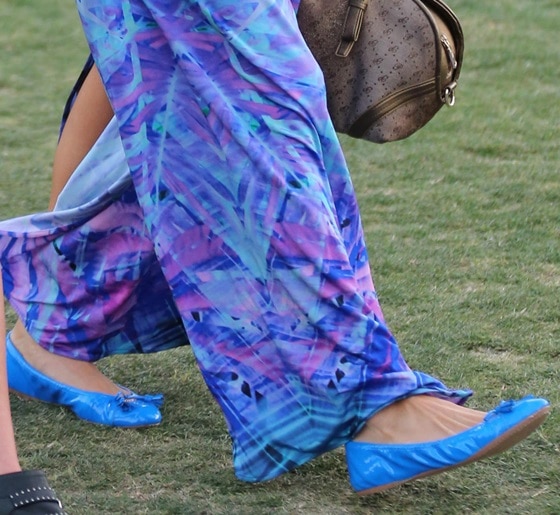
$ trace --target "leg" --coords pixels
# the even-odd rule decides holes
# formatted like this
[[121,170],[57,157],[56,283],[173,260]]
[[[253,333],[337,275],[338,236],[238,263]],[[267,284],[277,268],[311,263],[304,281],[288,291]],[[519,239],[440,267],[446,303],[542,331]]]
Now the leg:
[[6,330],[5,325],[3,287],[2,278],[0,273],[0,374],[0,430],[2,436],[0,442],[0,474],[4,474],[21,471],[17,455],[11,416],[7,383],[5,338]]
[[[426,396],[396,404],[396,400],[426,393],[456,399],[465,393],[451,392],[435,379],[409,369],[383,321],[373,289],[357,206],[348,172],[327,113],[322,79],[298,32],[294,12],[288,2],[244,2],[225,0],[201,0],[194,2],[135,1],[126,5],[142,23],[125,28],[131,12],[118,13],[122,3],[113,2],[110,24],[118,17],[123,34],[103,27],[106,2],[87,0],[80,2],[84,25],[121,127],[121,133],[135,187],[162,269],[173,292],[205,379],[225,413],[234,442],[236,472],[242,480],[267,480],[351,439],[370,420],[386,434],[400,411],[431,420]],[[484,414],[462,410],[460,427],[441,430],[439,423],[425,420],[421,442],[442,435],[468,433]],[[118,52],[125,34],[131,54]],[[362,434],[368,444],[383,436]],[[396,441],[409,438],[403,430]]]
[[[297,464],[349,437],[382,405],[422,387],[427,378],[413,374],[403,362],[391,334],[384,326],[370,276],[360,219],[348,172],[329,121],[316,65],[298,45],[301,37],[295,30],[279,39],[279,55],[269,58],[270,74],[260,73],[258,56],[251,55],[250,47],[257,38],[231,29],[237,49],[198,45],[199,24],[205,24],[193,7],[195,21],[177,18],[177,27],[168,27],[168,19],[148,25],[162,28],[164,34],[181,34],[186,40],[169,42],[174,55],[159,55],[162,71],[139,70],[142,77],[155,82],[143,83],[138,105],[123,105],[122,113],[136,112],[143,125],[124,130],[125,148],[138,154],[129,156],[130,168],[162,264],[200,358],[206,380],[232,420],[233,431],[240,434],[237,451],[244,479],[266,478]],[[124,91],[116,106],[138,97],[128,94],[139,81],[136,56],[128,62],[108,65],[104,72],[109,74],[109,95]],[[288,27],[293,21],[287,3],[263,7],[261,40],[275,37],[272,26]],[[275,426],[259,399],[266,399],[268,408],[290,413],[291,423]],[[306,440],[300,447],[317,445],[318,431],[325,431],[325,447],[307,452],[294,451],[290,439]],[[238,51],[245,75],[228,66],[227,52]],[[217,11],[215,24],[222,25],[220,10],[225,2],[204,2],[204,13]],[[279,450],[266,448],[270,433],[278,433]],[[308,412],[318,413],[330,423],[315,424]],[[205,64],[215,62],[209,83]],[[285,388],[286,369],[294,376]],[[276,464],[259,470],[265,459]],[[241,8],[237,24],[245,25]],[[151,16],[137,7],[144,20]],[[186,57],[177,65],[177,55]],[[197,243],[212,240],[212,246]]]
[[[60,138],[54,157],[51,193],[49,207],[53,208],[60,193],[75,169],[89,151],[113,115],[111,107],[104,90],[97,68],[93,67],[84,82],[78,94]],[[33,367],[58,381],[84,390],[114,394],[119,392],[119,387],[101,373],[94,364],[62,357],[47,351],[38,345],[27,332],[19,320],[10,335],[15,346]]]
[[[163,396],[139,396],[127,389],[117,385],[101,373],[94,364],[82,359],[72,359],[47,350],[35,342],[19,320],[7,340],[9,384],[14,391],[39,400],[67,406],[79,417],[90,422],[121,427],[139,427],[161,423],[161,414],[159,408]],[[104,91],[97,69],[93,67],[87,75],[76,97],[65,124],[55,156],[50,207],[53,208],[63,187],[98,139],[112,117],[112,110]],[[63,289],[79,304],[71,290],[79,288],[71,275],[66,281],[56,274],[57,279],[50,289]],[[88,296],[82,305],[101,313],[99,305],[108,300],[98,291]],[[136,230],[128,226],[124,220],[118,219],[115,231],[119,233],[126,230],[133,234]],[[101,245],[97,250],[104,264],[108,262],[111,249]],[[93,325],[98,327],[98,332],[108,331],[106,325],[107,319],[100,315],[99,323]],[[124,283],[119,283],[115,298],[126,297]],[[56,254],[52,255],[55,244],[48,246],[51,250],[50,258],[38,258],[53,263],[58,263]],[[76,351],[91,357],[83,348],[77,345]],[[54,264],[54,270],[48,270],[47,275],[55,274],[58,265]],[[101,343],[95,351],[100,353]],[[133,246],[132,240],[128,240],[129,246]],[[75,304],[69,303],[71,309]]]
[[93,66],[82,85],[70,112],[54,156],[52,182],[49,209],[53,208],[60,193],[76,168],[86,155],[107,125],[113,115],[112,109],[107,97],[97,68]]
[[[0,273],[0,411],[0,515],[7,513],[13,514],[20,513],[49,513],[54,515],[63,513],[62,507],[55,494],[50,488],[44,474],[40,471],[22,471],[18,459],[11,415],[7,383],[5,335],[6,330],[5,325],[2,278]],[[38,501],[34,493],[26,497],[22,496],[19,503],[13,501],[13,495],[19,495],[23,492],[35,492],[39,489],[44,500]]]
[[[128,168],[122,156],[122,146],[111,127],[105,128],[113,114],[96,69],[87,63],[65,111],[65,122],[55,158],[51,208],[60,200],[55,213],[36,214],[54,232],[44,241],[32,221],[15,222],[15,229],[2,232],[6,239],[2,258],[11,264],[5,270],[6,293],[25,323],[18,323],[7,339],[9,385],[13,391],[38,400],[67,406],[79,417],[88,421],[112,426],[133,427],[160,424],[162,395],[140,396],[109,381],[91,362],[113,354],[156,352],[188,343],[166,284],[153,254],[153,247],[144,235],[145,229],[138,204],[128,180]],[[58,223],[62,218],[68,221],[69,211],[73,220],[63,230]],[[75,171],[70,188],[59,196],[69,178]],[[123,246],[129,259],[121,259],[117,250]],[[91,218],[84,218],[84,208]]]

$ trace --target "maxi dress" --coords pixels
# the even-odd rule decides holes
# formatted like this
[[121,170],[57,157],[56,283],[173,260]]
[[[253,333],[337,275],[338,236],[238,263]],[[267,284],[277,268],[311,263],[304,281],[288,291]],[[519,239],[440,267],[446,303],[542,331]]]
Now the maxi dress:
[[371,415],[396,400],[418,394],[431,394],[462,403],[472,392],[447,389],[439,380],[409,368],[385,323],[372,280],[357,201],[345,160],[328,114],[323,76],[297,28],[297,0],[77,0],[77,5],[94,60],[100,72],[116,115],[63,190],[54,212],[3,221],[0,225],[0,253],[6,296],[37,341],[47,349],[69,357],[92,361],[115,353],[154,352],[190,342],[204,380],[223,411],[232,440],[236,476],[245,481],[267,481],[349,441]]

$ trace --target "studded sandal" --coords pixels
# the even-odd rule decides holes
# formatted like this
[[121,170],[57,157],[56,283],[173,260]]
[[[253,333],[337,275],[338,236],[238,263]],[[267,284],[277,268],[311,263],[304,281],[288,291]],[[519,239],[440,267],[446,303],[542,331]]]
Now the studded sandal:
[[37,470],[28,470],[24,471],[0,475],[0,515],[66,515],[61,503],[57,497],[55,492],[49,485],[44,472]]

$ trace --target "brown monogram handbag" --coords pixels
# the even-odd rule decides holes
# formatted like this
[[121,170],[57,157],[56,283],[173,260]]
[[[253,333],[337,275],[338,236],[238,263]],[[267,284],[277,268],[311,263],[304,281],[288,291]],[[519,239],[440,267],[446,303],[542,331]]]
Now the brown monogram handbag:
[[450,8],[441,0],[302,0],[298,13],[298,24],[309,47],[323,71],[326,83],[328,108],[336,130],[354,137],[380,143],[406,138],[425,125],[445,104],[453,105],[463,57],[464,39],[459,21]]

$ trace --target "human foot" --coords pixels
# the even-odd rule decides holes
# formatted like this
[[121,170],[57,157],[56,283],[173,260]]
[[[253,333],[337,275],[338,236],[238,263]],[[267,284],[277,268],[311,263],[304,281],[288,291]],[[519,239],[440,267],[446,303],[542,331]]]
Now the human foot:
[[122,389],[101,372],[94,363],[72,359],[49,352],[36,343],[19,320],[10,334],[10,339],[15,347],[31,367],[52,379],[61,383],[83,390],[114,395]]
[[427,395],[416,395],[394,403],[385,408],[369,419],[354,441],[389,444],[412,443],[424,442],[442,439],[466,430],[482,422],[487,413],[460,406],[447,400]]
[[[360,433],[361,440],[355,440],[346,444],[346,455],[351,485],[361,495],[380,492],[409,481],[435,474],[485,458],[504,451],[521,441],[541,425],[551,411],[547,400],[527,397],[518,401],[505,401],[486,414],[481,421],[459,432],[455,432],[458,426],[468,425],[478,417],[477,413],[464,412],[464,417],[457,412],[458,418],[462,419],[457,426],[448,424],[449,417],[440,415],[439,410],[436,417],[441,423],[428,423],[421,421],[416,410],[422,403],[395,409],[385,415],[386,420],[396,423],[397,413],[401,410],[408,425],[415,419],[421,433],[412,441],[400,441],[414,433],[414,425],[402,431],[397,429],[397,437],[388,437],[391,429],[395,430],[397,425],[380,427],[385,417],[379,417]],[[435,404],[427,403],[428,417],[434,417]],[[433,439],[437,432],[449,435],[438,439]],[[384,440],[379,444],[371,439]],[[445,405],[442,409],[445,415]]]
[[[66,358],[39,360],[42,364],[47,363],[47,368],[57,362],[62,366],[71,365],[71,374],[65,371],[56,378],[51,377],[51,373],[42,371],[39,367],[35,368],[15,346],[10,332],[6,339],[8,382],[10,390],[20,395],[45,402],[64,406],[73,411],[76,416],[89,422],[110,426],[136,428],[160,424],[162,417],[159,408],[163,402],[162,394],[140,396],[128,389],[113,383],[96,369],[97,374],[88,367],[81,367],[84,363]],[[64,382],[57,378],[75,378],[80,369],[94,373],[89,376],[97,381],[85,380],[79,378]],[[31,354],[39,357],[47,351],[39,351],[33,350]],[[99,390],[93,390],[98,386]]]

